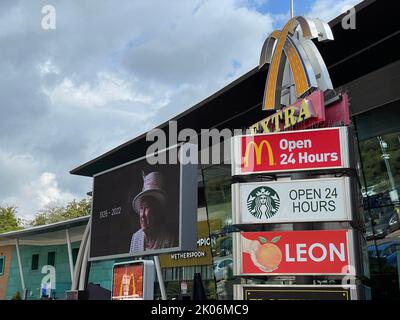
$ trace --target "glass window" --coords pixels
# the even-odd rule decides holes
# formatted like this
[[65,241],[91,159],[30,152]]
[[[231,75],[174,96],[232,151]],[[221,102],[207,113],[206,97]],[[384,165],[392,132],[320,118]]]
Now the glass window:
[[74,248],[72,249],[72,253],[73,265],[75,265],[76,264],[77,256],[78,258],[79,248]]
[[362,191],[364,204],[366,237],[368,242],[368,253],[370,265],[372,299],[400,299],[399,274],[399,259],[398,254],[400,246],[400,221],[399,217],[400,209],[399,197],[400,187],[400,121],[399,112],[391,110],[392,106],[387,106],[366,113],[356,118],[358,130],[362,175],[361,179],[363,186]]
[[31,270],[38,270],[39,264],[39,254],[33,254],[32,257],[31,266]]
[[0,256],[0,276],[4,274],[5,258],[4,256]]
[[233,299],[233,284],[240,284],[240,278],[233,276],[232,239],[232,232],[237,231],[232,225],[231,202],[231,184],[233,183],[231,175],[231,167],[228,165],[216,165],[203,169],[203,175],[208,216],[209,220],[213,259],[213,271],[216,284],[218,299]]
[[55,266],[55,262],[56,252],[52,251],[53,252],[48,252],[47,263],[47,265]]

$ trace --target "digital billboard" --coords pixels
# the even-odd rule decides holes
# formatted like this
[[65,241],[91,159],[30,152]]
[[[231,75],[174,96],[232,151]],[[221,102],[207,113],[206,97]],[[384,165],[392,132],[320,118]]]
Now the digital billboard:
[[[197,166],[192,164],[150,164],[147,157],[145,157],[93,176],[93,199],[90,250],[90,260],[96,260],[132,256],[157,255],[161,253],[196,250],[197,190]],[[173,150],[169,149],[165,151],[168,155]]]
[[154,263],[151,261],[138,260],[138,261],[127,262],[114,264],[113,268],[112,291],[111,300],[150,300],[154,298]]

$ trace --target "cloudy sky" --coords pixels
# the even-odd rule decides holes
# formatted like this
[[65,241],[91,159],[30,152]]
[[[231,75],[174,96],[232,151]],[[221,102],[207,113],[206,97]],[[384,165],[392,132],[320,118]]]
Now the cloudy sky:
[[[69,170],[113,148],[167,120],[202,100],[256,66],[263,41],[274,28],[280,28],[289,17],[289,0],[75,0],[67,1],[45,0],[0,0],[0,205],[17,205],[20,218],[30,219],[41,208],[52,202],[65,203],[74,199],[82,199],[91,188],[91,179],[69,175]],[[342,12],[343,6],[360,2],[359,0],[295,0],[295,14],[322,18],[328,21]],[[42,29],[42,7],[49,3],[56,9],[56,30]]]

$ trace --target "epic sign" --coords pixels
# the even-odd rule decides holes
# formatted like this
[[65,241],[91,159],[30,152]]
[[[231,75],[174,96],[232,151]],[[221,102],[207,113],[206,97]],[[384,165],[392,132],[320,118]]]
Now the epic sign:
[[240,262],[234,265],[234,273],[237,275],[354,275],[355,270],[350,266],[354,266],[353,241],[353,232],[350,230],[325,230],[323,231],[304,231],[248,232],[236,233],[234,236],[234,261]]
[[351,188],[350,178],[346,177],[340,178],[332,178],[305,180],[300,180],[269,182],[261,182],[237,184],[232,185],[232,200],[233,224],[246,224],[285,223],[329,221],[352,221]]
[[255,173],[266,173],[289,172],[304,170],[339,169],[348,167],[349,163],[347,129],[346,127],[332,128],[300,131],[255,135],[235,136],[232,140],[232,175],[243,175]]

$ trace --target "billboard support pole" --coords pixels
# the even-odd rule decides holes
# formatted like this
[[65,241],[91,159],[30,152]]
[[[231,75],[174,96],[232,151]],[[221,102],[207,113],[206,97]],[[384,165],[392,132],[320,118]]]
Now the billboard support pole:
[[[89,249],[90,245],[90,241],[88,240],[87,241],[85,247],[80,273],[78,290],[85,290],[86,288],[86,280],[88,265]],[[89,230],[88,239],[91,239],[90,238],[90,234],[91,230]]]
[[19,240],[20,239],[16,238],[16,242],[15,243],[17,256],[18,264],[20,275],[21,286],[23,291],[25,292],[26,288],[24,278],[23,270],[22,266],[20,253]]
[[73,278],[71,286],[71,290],[78,290],[80,272],[85,251],[86,244],[89,240],[88,241],[90,231],[91,221],[91,216],[89,219],[83,235],[82,238],[77,258],[75,265],[74,270]]
[[167,300],[166,290],[165,289],[165,284],[162,275],[160,263],[159,258],[158,256],[154,256],[153,259],[154,259],[154,263],[156,268],[157,276],[159,284],[161,295],[162,300]]
[[73,281],[74,273],[73,260],[72,253],[71,242],[70,237],[69,230],[70,229],[66,228],[66,236],[67,244],[68,256],[69,264],[71,279],[71,284]]

